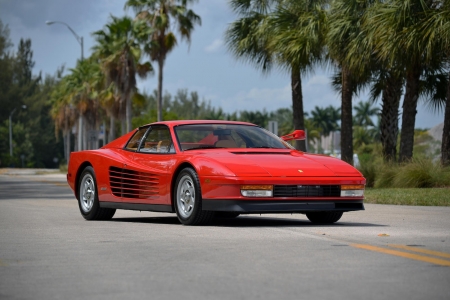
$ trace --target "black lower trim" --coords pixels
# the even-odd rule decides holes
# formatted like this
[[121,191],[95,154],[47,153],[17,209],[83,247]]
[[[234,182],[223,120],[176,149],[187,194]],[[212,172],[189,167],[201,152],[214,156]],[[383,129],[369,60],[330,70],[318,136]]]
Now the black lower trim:
[[304,213],[314,211],[343,211],[341,212],[364,210],[363,200],[347,201],[334,201],[330,200],[324,201],[313,201],[309,200],[301,201],[273,201],[269,200],[265,201],[251,201],[253,200],[245,201],[223,200],[211,200],[203,199],[202,204],[202,209],[209,211],[228,211],[244,213],[292,213],[290,212]]
[[170,205],[165,205],[143,204],[130,203],[114,202],[99,202],[100,207],[105,208],[121,209],[128,210],[150,211],[159,212],[174,212],[172,206]]

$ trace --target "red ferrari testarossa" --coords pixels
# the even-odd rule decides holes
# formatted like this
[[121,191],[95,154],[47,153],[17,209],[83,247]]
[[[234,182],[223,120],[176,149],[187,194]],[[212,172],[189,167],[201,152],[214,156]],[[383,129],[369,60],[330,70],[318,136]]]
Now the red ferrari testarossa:
[[296,150],[285,141],[304,138],[304,132],[299,130],[280,138],[266,130],[251,123],[223,121],[189,121],[184,120],[152,123],[138,128],[97,150],[90,150],[71,153],[67,179],[77,198],[81,214],[88,220],[103,220],[112,218],[117,209],[165,212],[175,212],[180,222],[186,225],[206,224],[216,216],[235,217],[241,214],[286,213],[303,213],[314,223],[333,223],[339,220],[344,212],[363,210],[365,180],[359,171],[352,166],[336,158],[306,153]]

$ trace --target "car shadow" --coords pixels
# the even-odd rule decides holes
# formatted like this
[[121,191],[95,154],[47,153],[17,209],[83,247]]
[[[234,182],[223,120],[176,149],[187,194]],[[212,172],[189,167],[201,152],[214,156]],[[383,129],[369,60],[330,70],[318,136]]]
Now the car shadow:
[[[333,224],[316,224],[304,219],[296,219],[296,215],[291,218],[277,218],[262,216],[243,215],[236,218],[216,218],[206,226],[213,227],[318,227],[322,228],[331,227],[386,227],[390,225],[368,223],[339,221]],[[109,221],[112,222],[120,222],[141,223],[154,224],[177,225],[181,225],[181,224],[176,216],[162,216],[160,217],[150,217],[128,218],[114,218]]]

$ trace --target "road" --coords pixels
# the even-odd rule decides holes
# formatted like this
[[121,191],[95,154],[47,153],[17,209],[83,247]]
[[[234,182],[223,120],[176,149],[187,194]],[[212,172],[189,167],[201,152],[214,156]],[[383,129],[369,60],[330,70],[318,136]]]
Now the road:
[[62,174],[37,175],[6,173],[0,174],[0,299],[258,299],[450,299],[450,207],[420,207],[377,205],[366,205],[366,211],[346,213],[338,224],[323,226],[313,225],[302,215],[282,215],[244,216],[231,220],[217,220],[211,226],[193,227],[179,225],[175,215],[146,212],[118,211],[112,220],[103,222],[85,221],[79,213],[77,203]]

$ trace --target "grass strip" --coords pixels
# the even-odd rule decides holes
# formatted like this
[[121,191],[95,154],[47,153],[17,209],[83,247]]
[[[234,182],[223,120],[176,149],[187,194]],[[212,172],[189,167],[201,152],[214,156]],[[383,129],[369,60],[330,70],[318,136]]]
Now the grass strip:
[[450,206],[450,188],[367,188],[365,192],[365,203],[382,204],[401,205],[424,206]]

